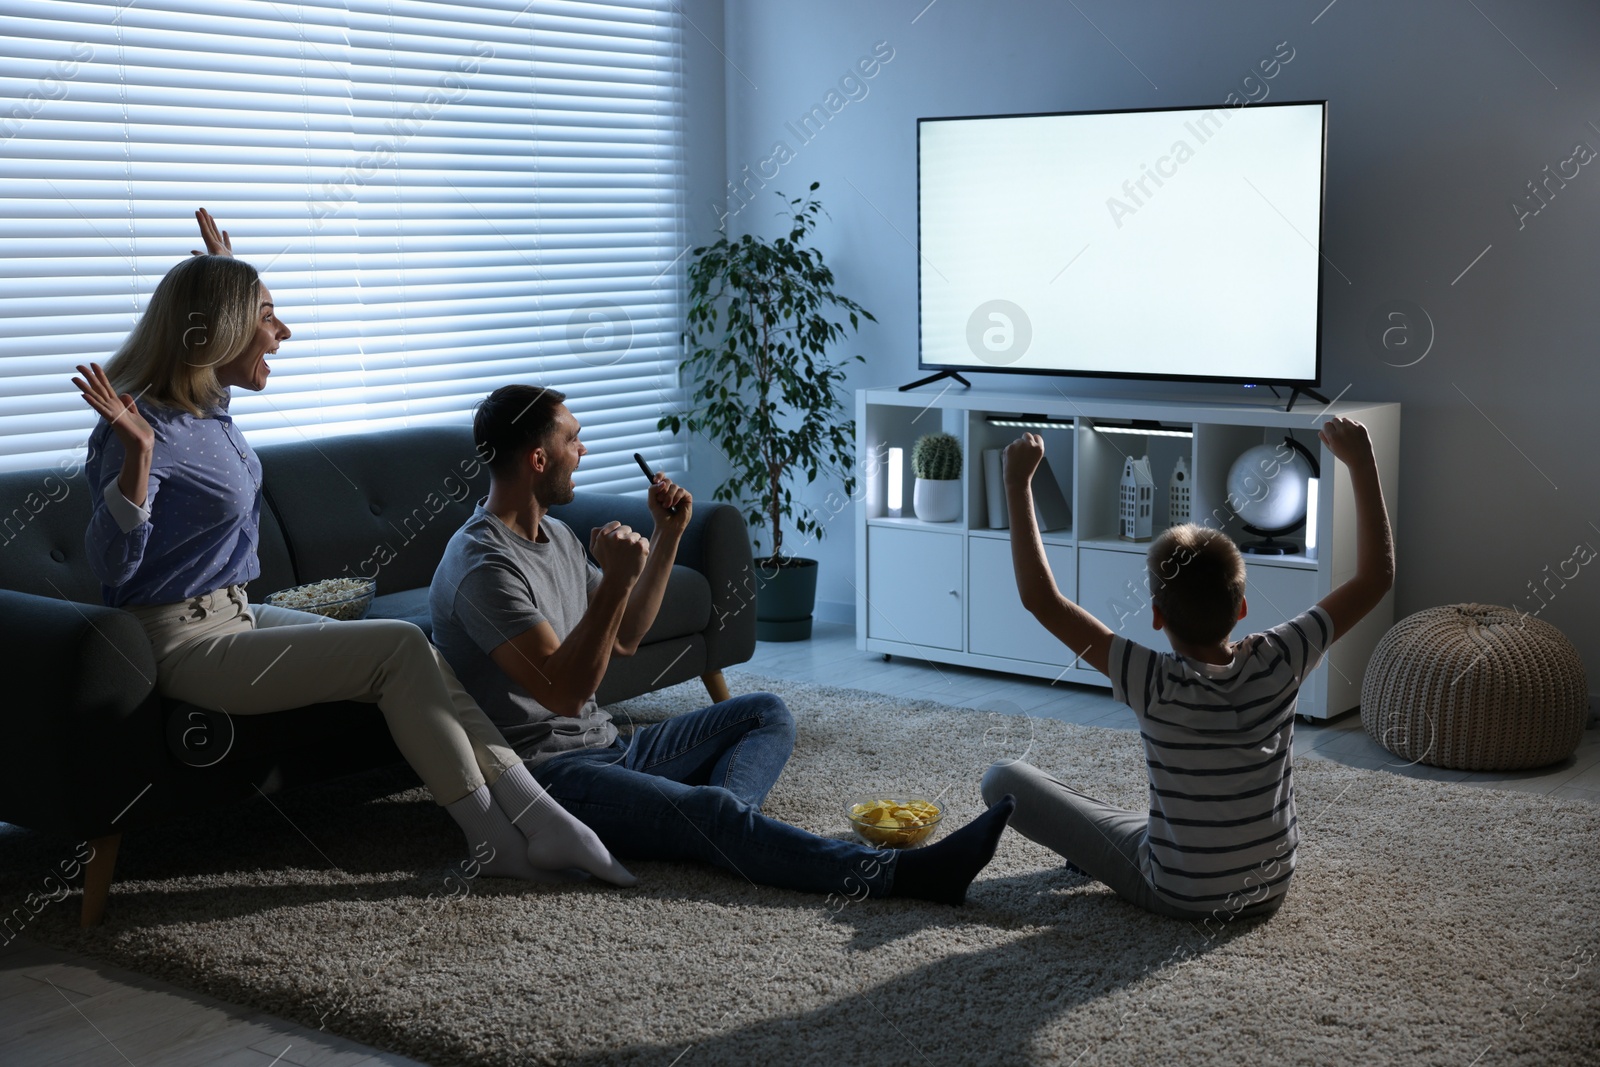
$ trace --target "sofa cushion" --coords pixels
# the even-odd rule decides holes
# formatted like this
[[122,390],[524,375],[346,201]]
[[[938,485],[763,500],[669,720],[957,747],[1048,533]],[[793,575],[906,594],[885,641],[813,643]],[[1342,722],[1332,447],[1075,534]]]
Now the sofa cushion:
[[266,493],[292,549],[295,575],[301,583],[336,577],[375,577],[380,595],[427,586],[450,536],[463,525],[488,487],[488,471],[475,452],[469,424],[354,434],[261,448]]
[[277,516],[264,496],[260,517],[258,551],[261,570],[259,577],[248,583],[247,594],[253,601],[260,601],[273,592],[301,584],[296,574],[289,546]]
[[430,589],[427,585],[418,588],[388,593],[375,597],[365,617],[369,619],[399,619],[411,622],[418,626],[431,638],[431,616],[428,602]]

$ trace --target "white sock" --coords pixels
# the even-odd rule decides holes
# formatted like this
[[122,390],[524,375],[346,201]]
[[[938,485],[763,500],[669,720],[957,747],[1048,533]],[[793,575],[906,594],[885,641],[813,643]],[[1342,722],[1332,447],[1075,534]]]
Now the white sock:
[[495,801],[527,839],[527,858],[532,867],[548,870],[576,867],[619,886],[634,886],[638,881],[608,850],[593,831],[559,805],[537,782],[523,764],[517,763],[491,784],[489,790]]
[[472,858],[477,861],[484,875],[515,878],[540,882],[571,881],[550,870],[536,868],[529,860],[526,842],[523,835],[494,802],[488,786],[484,785],[465,797],[444,807],[465,833]]

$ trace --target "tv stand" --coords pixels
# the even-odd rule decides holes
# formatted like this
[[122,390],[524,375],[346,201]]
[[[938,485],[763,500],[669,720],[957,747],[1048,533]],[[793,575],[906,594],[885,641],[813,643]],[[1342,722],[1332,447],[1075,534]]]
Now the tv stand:
[[[1275,404],[1049,395],[1033,390],[957,390],[914,396],[891,387],[857,392],[855,414],[857,476],[867,493],[855,503],[856,648],[864,652],[1034,677],[1043,681],[1107,687],[1108,677],[1087,666],[1025,610],[1016,588],[1008,528],[991,527],[984,452],[1009,446],[1030,422],[1045,442],[1050,471],[1071,514],[1054,519],[1040,536],[1058,588],[1116,633],[1164,651],[1167,635],[1154,630],[1145,543],[1121,539],[1122,483],[1128,457],[1148,456],[1155,489],[1151,503],[1152,533],[1185,519],[1219,529],[1239,543],[1255,540],[1229,502],[1228,473],[1247,449],[1291,439],[1318,460],[1317,553],[1305,555],[1303,532],[1277,536],[1284,554],[1245,556],[1248,614],[1232,635],[1233,640],[1287,621],[1329,593],[1352,572],[1358,539],[1354,488],[1348,469],[1333,457],[1304,410],[1290,413]],[[1357,626],[1338,640],[1300,690],[1298,713],[1320,721],[1357,707],[1368,658],[1394,619],[1392,591]],[[910,460],[917,439],[930,431],[950,432],[961,443],[961,513],[954,521],[936,522],[915,517]],[[1322,414],[1357,418],[1369,427],[1386,499],[1403,499],[1399,476],[1400,405],[1342,400]],[[1182,458],[1189,473],[1187,498],[1171,492],[1171,475]],[[896,479],[903,483],[902,515],[889,515],[888,487]],[[903,465],[897,479],[889,477],[885,459],[898,454]],[[999,521],[1008,522],[1001,496],[995,505]]]
[[[1328,405],[1332,403],[1328,398],[1312,387],[1291,387],[1289,399],[1284,409],[1286,413],[1292,411],[1295,401],[1301,394]],[[1282,397],[1275,386],[1269,385],[1275,397]]]
[[959,371],[945,370],[899,387],[898,391],[903,392],[939,381],[945,378],[953,378],[967,388],[971,388],[971,384]]

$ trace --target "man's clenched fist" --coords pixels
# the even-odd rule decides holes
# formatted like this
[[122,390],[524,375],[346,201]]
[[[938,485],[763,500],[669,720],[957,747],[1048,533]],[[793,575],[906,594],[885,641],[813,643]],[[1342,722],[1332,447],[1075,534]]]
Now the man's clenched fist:
[[601,569],[608,576],[619,575],[635,581],[642,572],[649,554],[649,540],[617,520],[591,530],[590,551]]

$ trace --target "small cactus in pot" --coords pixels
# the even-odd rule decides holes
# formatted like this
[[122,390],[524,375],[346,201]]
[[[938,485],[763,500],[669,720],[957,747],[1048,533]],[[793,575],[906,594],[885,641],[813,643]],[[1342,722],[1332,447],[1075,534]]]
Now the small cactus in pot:
[[935,480],[958,480],[961,472],[961,453],[959,440],[952,435],[944,433],[929,433],[916,440],[913,451],[913,467],[916,478]]
[[946,522],[958,520],[961,515],[961,477],[962,457],[960,441],[954,436],[946,433],[931,433],[919,438],[914,445],[912,458],[913,468],[916,477],[913,496],[914,511],[920,520],[932,522]]

